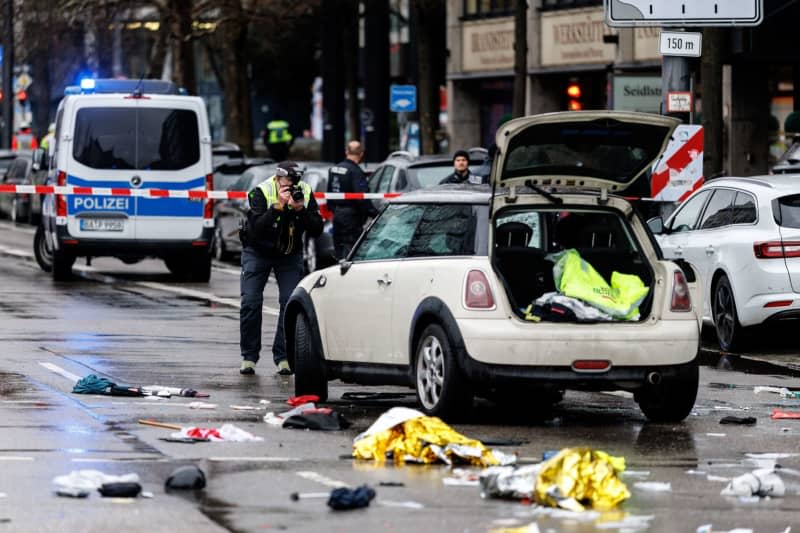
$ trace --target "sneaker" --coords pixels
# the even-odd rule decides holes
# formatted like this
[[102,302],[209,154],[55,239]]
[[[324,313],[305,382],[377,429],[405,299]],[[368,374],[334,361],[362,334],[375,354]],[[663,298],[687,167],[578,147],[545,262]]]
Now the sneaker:
[[277,373],[280,375],[292,375],[293,373],[291,369],[287,360],[283,359],[284,360],[280,360],[277,366],[278,368]]
[[245,375],[251,375],[255,374],[255,369],[256,363],[252,361],[247,360],[243,360],[240,367],[240,374]]

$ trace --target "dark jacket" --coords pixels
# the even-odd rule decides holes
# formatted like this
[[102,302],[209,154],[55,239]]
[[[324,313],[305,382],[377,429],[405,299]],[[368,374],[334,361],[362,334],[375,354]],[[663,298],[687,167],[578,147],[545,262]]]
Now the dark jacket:
[[317,237],[322,233],[323,223],[316,200],[312,194],[306,207],[299,211],[295,211],[287,205],[281,209],[279,204],[268,206],[264,193],[257,187],[248,193],[250,208],[247,214],[248,227],[243,245],[249,246],[265,256],[271,257],[297,254],[302,253],[302,238],[304,231],[311,238]]
[[455,171],[439,182],[439,184],[461,184],[465,183],[476,184],[483,184],[488,183],[488,177],[482,177],[472,173],[468,168],[466,173],[463,177]]
[[[329,170],[328,192],[337,193],[368,192],[367,179],[362,169],[350,159],[346,159]],[[367,217],[373,217],[377,215],[377,210],[370,200],[328,200],[327,206],[334,214],[334,221],[339,216],[359,219],[362,226]]]

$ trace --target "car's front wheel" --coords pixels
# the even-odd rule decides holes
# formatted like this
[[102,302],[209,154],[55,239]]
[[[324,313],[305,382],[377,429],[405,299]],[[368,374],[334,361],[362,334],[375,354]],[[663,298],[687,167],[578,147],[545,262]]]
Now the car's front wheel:
[[647,418],[653,422],[679,422],[683,420],[690,414],[695,402],[698,390],[699,376],[699,369],[696,361],[682,366],[676,376],[669,378],[665,378],[656,384],[647,383],[635,396],[640,408]]
[[315,348],[309,321],[304,313],[300,313],[296,318],[294,333],[294,354],[293,369],[295,376],[295,394],[298,396],[310,394],[317,395],[322,402],[326,401],[328,396],[328,384],[324,360],[322,356]]
[[444,418],[454,418],[471,407],[473,395],[465,377],[459,367],[449,339],[443,328],[436,323],[427,326],[421,335],[417,344],[415,364],[415,378],[417,398],[424,412],[428,415]]
[[34,237],[34,254],[37,263],[44,272],[52,272],[53,264],[53,255],[46,238],[44,227],[40,224],[37,228]]
[[717,281],[713,288],[712,301],[712,312],[717,336],[720,347],[723,351],[733,351],[743,347],[745,334],[743,326],[739,323],[732,286],[727,276],[722,275]]

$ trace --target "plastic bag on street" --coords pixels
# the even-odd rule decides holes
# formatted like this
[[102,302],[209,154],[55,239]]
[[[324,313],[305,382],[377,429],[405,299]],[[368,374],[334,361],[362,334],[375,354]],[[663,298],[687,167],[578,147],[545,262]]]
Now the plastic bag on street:
[[221,441],[236,442],[254,442],[263,441],[263,438],[254,435],[232,424],[225,424],[218,429],[214,428],[188,427],[183,427],[181,431],[170,434],[172,438],[191,438],[208,439],[215,442]]
[[785,495],[785,485],[781,478],[777,475],[774,469],[768,468],[754,470],[754,471],[735,478],[719,493],[724,496],[757,496],[764,497],[768,496],[781,497]]

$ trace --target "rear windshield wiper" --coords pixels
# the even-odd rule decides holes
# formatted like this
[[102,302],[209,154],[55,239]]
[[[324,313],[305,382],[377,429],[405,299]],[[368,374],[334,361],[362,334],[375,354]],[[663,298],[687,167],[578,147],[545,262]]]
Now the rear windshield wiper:
[[559,205],[563,204],[563,199],[554,195],[548,191],[545,190],[537,185],[533,184],[530,179],[525,182],[525,185],[538,193],[554,204]]

